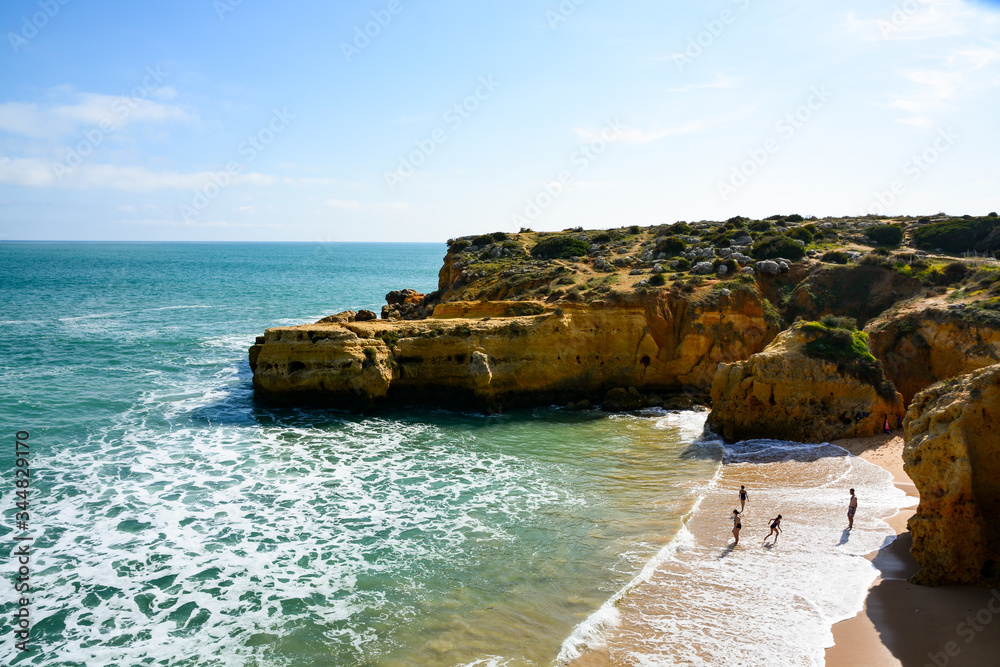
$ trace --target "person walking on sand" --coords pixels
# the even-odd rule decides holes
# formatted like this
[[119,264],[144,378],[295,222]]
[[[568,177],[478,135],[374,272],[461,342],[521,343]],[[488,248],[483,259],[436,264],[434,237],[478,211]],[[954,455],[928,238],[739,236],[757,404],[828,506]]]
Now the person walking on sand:
[[853,528],[854,518],[856,512],[857,506],[857,498],[855,494],[855,491],[852,487],[850,490],[850,498],[848,511],[847,515],[849,520],[849,530]]
[[746,502],[748,501],[748,495],[745,489],[745,485],[741,485],[739,493],[739,497],[741,504],[740,512],[744,510]]
[[776,544],[777,538],[781,532],[780,523],[783,516],[779,514],[778,516],[770,521],[770,532],[768,536],[764,540],[763,544],[766,544],[768,539],[770,538],[773,533],[775,537],[774,543]]
[[742,526],[740,512],[734,508],[732,517],[734,525],[732,532],[734,536],[735,540],[734,546],[738,545],[739,541],[739,537]]
[[887,415],[888,414],[884,414],[884,418],[883,429],[885,434],[889,434],[891,433],[891,429]]

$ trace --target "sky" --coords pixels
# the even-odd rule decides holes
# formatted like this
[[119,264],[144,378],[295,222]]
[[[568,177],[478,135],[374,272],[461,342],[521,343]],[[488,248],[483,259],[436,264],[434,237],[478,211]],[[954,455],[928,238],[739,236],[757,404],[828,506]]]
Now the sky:
[[637,0],[381,0],[368,1],[150,0],[4,0],[0,13],[0,240],[263,241],[441,241],[458,236],[496,231],[588,229],[798,213],[805,216],[983,214],[1000,209],[1000,0],[715,0],[696,2]]

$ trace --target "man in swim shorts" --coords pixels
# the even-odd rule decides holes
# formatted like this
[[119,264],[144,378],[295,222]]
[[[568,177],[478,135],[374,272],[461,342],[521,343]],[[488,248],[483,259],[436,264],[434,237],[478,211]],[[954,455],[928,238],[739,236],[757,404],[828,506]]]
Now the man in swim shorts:
[[852,529],[855,515],[857,507],[857,498],[855,494],[855,490],[851,487],[850,492],[851,497],[850,498],[848,511],[849,527],[848,529]]

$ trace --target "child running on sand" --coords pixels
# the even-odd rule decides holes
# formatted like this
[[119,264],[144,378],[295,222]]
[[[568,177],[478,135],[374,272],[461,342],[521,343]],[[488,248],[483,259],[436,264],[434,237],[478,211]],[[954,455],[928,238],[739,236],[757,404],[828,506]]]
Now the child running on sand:
[[770,538],[773,533],[775,537],[774,543],[776,543],[778,535],[781,533],[780,523],[783,516],[779,514],[776,518],[772,519],[770,523],[770,532],[768,536],[764,540],[763,544],[766,544],[768,539]]
[[734,508],[732,517],[734,525],[732,532],[735,538],[734,546],[738,545],[739,541],[739,537],[742,526],[741,519],[741,512],[735,509]]

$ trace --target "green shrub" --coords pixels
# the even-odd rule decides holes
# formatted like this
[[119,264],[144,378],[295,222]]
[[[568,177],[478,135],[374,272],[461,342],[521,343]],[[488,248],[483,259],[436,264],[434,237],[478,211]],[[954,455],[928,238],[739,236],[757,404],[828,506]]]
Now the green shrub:
[[605,244],[611,242],[614,238],[608,232],[602,232],[597,234],[590,239],[590,242],[594,244]]
[[858,329],[857,322],[855,318],[844,316],[837,316],[830,314],[819,319],[820,323],[829,328],[840,328],[854,331]]
[[760,239],[752,246],[751,255],[757,260],[783,258],[794,261],[806,256],[804,246],[801,242],[782,236],[772,235]]
[[997,212],[990,212],[987,217],[993,218],[997,218],[998,216]]
[[461,240],[454,242],[451,246],[451,250],[455,252],[460,252],[467,248],[472,244],[467,240]]
[[657,243],[657,251],[660,252],[665,253],[669,256],[674,256],[682,252],[686,249],[686,244],[681,240],[675,237],[669,237]]
[[845,251],[830,251],[821,256],[821,261],[830,263],[841,264],[847,264],[849,261],[849,257]]
[[483,247],[491,244],[495,241],[491,235],[480,235],[475,237],[472,241],[472,245],[479,247]]
[[813,234],[809,230],[804,227],[798,227],[785,232],[787,237],[800,241],[807,244],[812,242],[813,238]]
[[530,228],[524,227],[520,227],[519,233],[523,234],[526,233],[531,233],[534,231]]
[[930,218],[926,217],[922,217],[917,220],[918,224],[925,225],[929,223],[930,223]]
[[677,271],[684,271],[688,270],[691,266],[691,262],[686,258],[677,258]]
[[669,231],[676,234],[690,234],[693,230],[689,225],[684,222],[677,222],[669,227]]
[[991,234],[1000,226],[1000,220],[992,217],[965,219],[952,219],[934,223],[918,228],[914,233],[914,242],[918,247],[932,249],[939,248],[948,253],[960,253],[973,250],[988,252],[1000,249],[1000,245],[992,246],[991,244],[1000,243],[1000,236]]
[[787,220],[785,221],[794,223],[801,222],[805,219],[801,215],[797,214],[793,214],[784,219]]
[[661,286],[665,284],[666,280],[662,273],[656,273],[651,276],[649,280],[649,284],[656,286]]
[[897,225],[875,225],[867,229],[865,234],[870,241],[876,244],[886,246],[894,246],[899,245],[903,238],[903,231],[901,227]]
[[584,232],[583,227],[579,226],[578,227],[568,228],[564,229],[563,232],[576,232],[574,233]]
[[766,220],[758,220],[750,222],[748,226],[749,230],[757,232],[763,232],[769,230],[772,226],[770,222]]
[[727,226],[735,228],[745,228],[745,223],[749,220],[741,216],[734,216],[726,221]]
[[628,233],[633,235],[637,235],[641,232],[641,228],[637,225],[633,225],[628,228]]
[[777,221],[783,220],[784,216],[780,215],[781,214],[778,214],[767,217],[766,220],[770,220]]
[[586,254],[589,248],[588,244],[584,241],[567,236],[551,236],[540,241],[532,248],[531,253],[533,256],[550,259],[563,258],[570,258]]
[[885,377],[878,362],[869,350],[867,333],[856,330],[856,322],[849,318],[834,318],[828,317],[819,322],[802,323],[801,328],[813,335],[813,339],[805,344],[803,351],[808,356],[836,363],[839,373],[851,376],[874,387],[879,395],[890,400],[895,397],[895,388]]
[[501,231],[497,231],[489,235],[496,241],[503,241],[508,239],[509,235],[506,233]]

